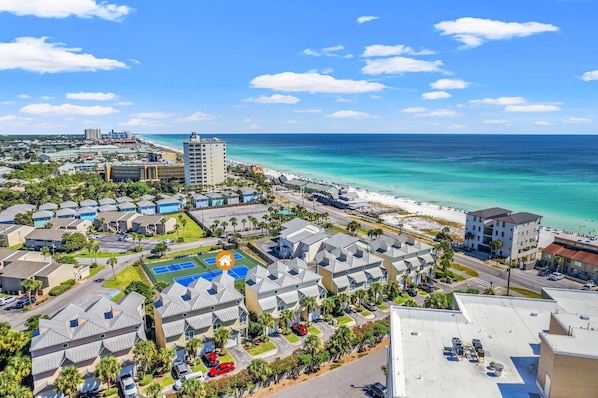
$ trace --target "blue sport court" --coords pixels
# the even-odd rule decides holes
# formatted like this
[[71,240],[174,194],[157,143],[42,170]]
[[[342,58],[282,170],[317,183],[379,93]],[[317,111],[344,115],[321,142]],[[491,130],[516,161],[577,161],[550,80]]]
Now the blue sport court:
[[194,268],[197,266],[192,262],[185,262],[183,263],[175,264],[164,266],[153,268],[153,272],[157,275],[164,274],[166,273],[179,271],[185,269],[189,269]]
[[[211,265],[215,265],[216,263],[216,257],[212,257],[208,258],[203,258],[203,260],[206,264]],[[234,259],[236,260],[240,260],[244,258],[244,257],[242,254],[238,253],[234,253]]]
[[[216,270],[212,271],[209,271],[198,274],[182,277],[174,278],[174,281],[182,285],[187,286],[197,279],[202,278],[210,281],[221,274],[222,274],[223,270]],[[244,279],[249,269],[243,265],[238,265],[240,266],[235,266],[229,270],[228,269],[228,274],[235,279]]]

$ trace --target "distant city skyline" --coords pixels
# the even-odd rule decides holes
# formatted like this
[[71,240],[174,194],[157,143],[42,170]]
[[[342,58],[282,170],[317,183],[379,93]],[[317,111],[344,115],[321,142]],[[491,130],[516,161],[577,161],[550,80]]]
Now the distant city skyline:
[[598,54],[592,47],[592,35],[598,8],[596,1],[546,0],[487,2],[460,0],[448,3],[398,3],[316,2],[284,3],[231,1],[216,3],[182,1],[167,5],[154,2],[77,0],[0,1],[0,84],[0,134],[83,134],[85,129],[129,130],[136,134],[175,133],[225,134],[232,133],[415,133],[550,134],[597,134],[598,111],[595,105],[598,89]]

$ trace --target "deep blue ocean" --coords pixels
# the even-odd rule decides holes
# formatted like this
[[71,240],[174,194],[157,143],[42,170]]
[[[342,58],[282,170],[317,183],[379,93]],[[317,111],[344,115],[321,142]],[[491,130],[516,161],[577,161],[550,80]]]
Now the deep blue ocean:
[[[471,210],[497,206],[517,211],[525,211],[543,215],[543,225],[580,232],[595,234],[598,229],[598,136],[582,135],[430,135],[384,134],[202,134],[205,138],[217,136],[227,142],[227,157],[232,160],[257,165],[318,180],[332,181],[397,196]],[[188,139],[189,134],[141,135],[146,139],[182,150],[184,140]]]

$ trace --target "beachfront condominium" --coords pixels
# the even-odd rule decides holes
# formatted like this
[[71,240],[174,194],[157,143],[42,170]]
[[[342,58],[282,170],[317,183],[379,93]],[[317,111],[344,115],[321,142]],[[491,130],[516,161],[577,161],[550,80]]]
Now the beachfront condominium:
[[538,253],[539,229],[542,216],[526,212],[514,213],[510,210],[499,208],[491,208],[468,213],[466,218],[465,239],[465,246],[471,249],[491,253],[497,256],[509,259],[512,263],[521,266],[534,263]]
[[202,139],[197,133],[192,132],[189,140],[184,142],[184,159],[185,181],[186,185],[213,185],[225,182],[227,177],[226,162],[226,143],[218,138]]

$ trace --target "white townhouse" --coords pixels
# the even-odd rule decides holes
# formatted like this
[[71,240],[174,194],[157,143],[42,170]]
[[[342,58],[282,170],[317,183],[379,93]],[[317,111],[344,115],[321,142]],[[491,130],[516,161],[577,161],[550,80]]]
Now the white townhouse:
[[315,256],[323,241],[327,238],[324,229],[300,218],[295,218],[281,225],[281,233],[280,233],[278,250],[280,258],[291,258],[298,257],[303,259],[307,262],[313,261]]

